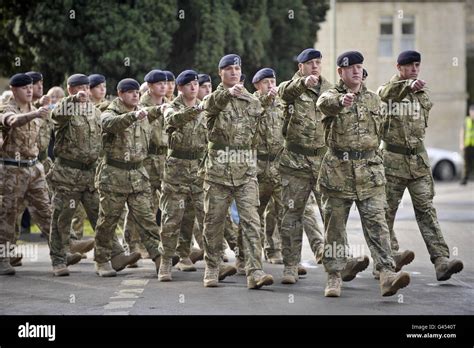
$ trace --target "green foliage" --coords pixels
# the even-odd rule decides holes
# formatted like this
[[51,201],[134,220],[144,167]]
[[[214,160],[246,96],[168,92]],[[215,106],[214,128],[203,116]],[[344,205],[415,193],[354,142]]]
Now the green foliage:
[[[255,71],[263,67],[274,67],[280,81],[291,77],[296,68],[295,57],[302,49],[313,46],[317,31],[328,7],[328,1],[316,0],[132,0],[124,1],[99,0],[5,1],[0,5],[0,74],[8,76],[20,71],[37,70],[44,74],[46,87],[63,84],[67,76],[73,73],[102,73],[108,78],[108,92],[113,94],[117,81],[125,77],[132,77],[142,81],[144,74],[153,68],[167,69],[178,73],[187,68],[192,68],[212,75],[214,84],[218,84],[217,65],[223,54],[238,53],[243,59],[243,71],[247,76],[247,87]],[[21,65],[17,66],[19,57]]]

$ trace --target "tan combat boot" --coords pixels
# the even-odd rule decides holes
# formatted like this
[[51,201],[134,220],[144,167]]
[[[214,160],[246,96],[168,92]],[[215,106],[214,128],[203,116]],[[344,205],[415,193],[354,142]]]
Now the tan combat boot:
[[218,279],[219,281],[224,280],[227,276],[231,276],[234,275],[237,271],[237,270],[234,266],[221,263],[221,265],[219,267],[219,274]]
[[298,264],[297,269],[298,276],[299,275],[306,275],[307,273],[307,271],[305,267],[304,267],[300,264]]
[[404,250],[406,251],[394,253],[393,258],[395,262],[395,271],[397,272],[401,270],[403,266],[410,264],[413,260],[414,260],[415,256],[414,252],[410,250]]
[[88,252],[94,248],[95,244],[95,243],[94,239],[89,239],[87,240],[70,240],[70,252],[73,253],[79,253],[84,254]]
[[95,265],[96,274],[97,274],[101,277],[114,277],[116,276],[116,272],[112,267],[111,262],[99,263],[96,262]]
[[284,268],[282,281],[280,282],[283,284],[294,284],[297,282],[298,278],[298,271],[297,267],[291,266],[285,266]]
[[203,281],[204,287],[218,287],[218,284],[219,272],[218,268],[209,268],[206,266],[205,270],[204,279]]
[[11,266],[9,258],[4,258],[0,257],[0,275],[13,275],[16,273],[15,269]]
[[66,256],[66,266],[68,266],[76,264],[81,261],[82,257],[83,256],[79,253],[67,253]]
[[410,282],[410,277],[408,273],[403,271],[396,273],[392,271],[388,270],[384,270],[380,272],[380,287],[382,296],[391,296],[395,294],[398,290],[407,286]]
[[158,280],[164,282],[171,281],[172,279],[171,271],[172,267],[172,258],[167,258],[162,256],[161,258],[161,262],[158,273]]
[[197,262],[198,261],[203,260],[204,256],[204,251],[200,249],[194,248],[193,247],[189,255],[189,258],[193,264]]
[[[187,258],[181,259],[176,266],[177,266],[178,269],[184,272],[192,272],[196,271],[196,268],[190,258],[189,257]],[[171,259],[170,260],[171,262]]]
[[237,255],[235,263],[235,267],[237,270],[237,274],[240,275],[246,275],[245,265],[245,261],[240,258]]
[[272,275],[267,274],[262,270],[256,270],[249,276],[247,276],[247,287],[250,289],[258,289],[266,285],[272,285],[273,283],[273,279]]
[[53,275],[56,276],[69,276],[69,271],[66,265],[64,264],[60,264],[53,266]]
[[282,253],[278,251],[268,256],[268,259],[269,263],[274,264],[283,264],[283,259],[281,254]]
[[341,277],[343,281],[350,281],[354,279],[358,273],[363,271],[367,268],[369,264],[369,260],[368,256],[364,255],[363,257],[353,258],[350,259],[341,273]]
[[463,265],[462,261],[456,259],[449,261],[449,259],[444,257],[438,257],[435,261],[435,266],[436,276],[438,281],[444,281],[450,279],[451,275],[459,272],[463,269]]
[[342,283],[341,274],[338,272],[334,273],[328,273],[327,285],[326,286],[324,295],[326,296],[324,297],[340,297],[341,293],[341,287]]
[[124,253],[119,254],[114,256],[111,260],[111,264],[114,270],[118,272],[124,269],[127,265],[135,263],[141,258],[141,254],[137,252],[133,252],[128,255]]

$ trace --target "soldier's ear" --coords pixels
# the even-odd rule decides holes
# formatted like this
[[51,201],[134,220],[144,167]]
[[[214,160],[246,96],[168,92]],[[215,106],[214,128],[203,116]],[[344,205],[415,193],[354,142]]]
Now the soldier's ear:
[[342,68],[340,67],[337,68],[337,72],[340,78],[341,76],[342,78]]

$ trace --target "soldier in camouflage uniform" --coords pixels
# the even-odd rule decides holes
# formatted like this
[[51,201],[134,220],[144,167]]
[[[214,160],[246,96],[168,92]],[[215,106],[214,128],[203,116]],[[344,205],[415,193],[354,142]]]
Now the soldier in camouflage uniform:
[[[323,93],[317,101],[317,105],[324,115],[325,137],[328,150],[322,162],[318,185],[322,193],[325,231],[325,246],[323,263],[329,277],[325,291],[326,297],[339,297],[341,292],[341,280],[351,280],[363,268],[354,268],[347,274],[347,245],[346,224],[351,206],[355,202],[361,218],[364,236],[380,273],[380,288],[383,296],[393,296],[399,289],[408,285],[410,281],[409,274],[405,272],[395,273],[395,263],[391,255],[389,233],[384,213],[385,195],[384,187],[385,181],[382,159],[378,151],[380,141],[383,119],[380,107],[380,99],[375,93],[368,91],[362,81],[363,55],[356,51],[349,51],[340,55],[337,61],[339,74],[341,79],[336,86]],[[363,260],[369,260],[366,255]]]
[[[304,214],[309,195],[313,192],[320,206],[320,194],[316,188],[316,183],[320,168],[322,158],[326,151],[323,133],[322,114],[316,107],[316,102],[321,93],[330,87],[329,82],[321,76],[321,52],[308,47],[297,56],[299,71],[293,76],[292,80],[281,83],[278,90],[279,95],[285,104],[285,122],[283,128],[283,134],[285,138],[284,148],[280,160],[280,171],[282,179],[282,196],[284,208],[281,231],[282,247],[284,268],[282,284],[294,284],[298,279],[298,266],[301,256]],[[316,257],[322,253],[323,247],[323,237],[321,231],[317,231],[320,242]]]
[[[93,228],[95,228],[99,211],[99,198],[98,193],[94,186],[94,180],[97,163],[101,149],[101,141],[100,112],[89,99],[89,81],[86,75],[74,74],[68,78],[68,97],[61,100],[53,110],[52,118],[55,126],[55,141],[54,152],[56,156],[55,161],[51,174],[51,182],[53,186],[53,211],[51,229],[51,256],[54,275],[59,276],[69,275],[67,267],[67,259],[69,252],[70,228],[73,215],[79,202],[83,205]],[[138,253],[126,256],[117,238],[113,239],[113,259],[114,269],[121,270],[128,264],[136,261],[140,257]],[[72,255],[80,260],[81,258],[80,252]]]
[[113,243],[115,236],[115,230],[126,203],[129,210],[128,218],[132,220],[150,257],[154,261],[157,273],[160,265],[160,245],[159,229],[156,223],[155,213],[152,203],[152,189],[150,183],[150,177],[145,168],[143,162],[147,156],[150,143],[151,127],[150,123],[162,116],[162,109],[157,106],[139,109],[139,83],[132,79],[125,79],[120,81],[117,87],[118,98],[114,99],[100,117],[102,128],[102,137],[105,155],[104,160],[99,164],[96,185],[99,191],[100,203],[99,217],[96,228],[95,249],[96,273],[102,277],[116,276],[116,272],[110,262],[113,255]]
[[165,97],[167,102],[170,102],[174,100],[175,96],[174,91],[175,93],[176,83],[174,74],[170,71],[166,70],[163,70],[163,72],[166,76],[166,83],[167,89]]
[[204,203],[205,214],[204,223],[204,240],[206,268],[204,278],[204,287],[217,287],[219,279],[236,272],[236,268],[223,264],[221,259],[224,230],[224,223],[231,201],[235,199],[239,213],[245,258],[248,288],[259,288],[273,283],[273,277],[262,271],[262,249],[259,236],[260,224],[258,212],[259,199],[255,152],[256,144],[256,130],[263,111],[260,102],[239,83],[241,75],[241,58],[237,55],[232,54],[222,57],[219,63],[219,72],[222,82],[218,87],[204,102],[205,114],[207,122],[209,143],[207,156],[205,160]]
[[10,78],[10,88],[13,92],[13,96],[6,105],[2,106],[3,111],[0,115],[0,126],[3,141],[0,151],[0,250],[0,275],[15,275],[15,270],[10,264],[10,250],[15,241],[15,229],[16,219],[21,209],[27,204],[36,209],[36,221],[44,235],[49,236],[51,209],[43,165],[37,159],[39,152],[37,140],[41,126],[50,111],[47,107],[42,107],[37,110],[32,104],[33,90],[33,80],[27,74],[16,74]]
[[[189,233],[184,239],[191,243],[194,218],[197,217],[198,227],[202,231],[204,217],[202,179],[198,174],[199,165],[204,156],[207,143],[207,131],[201,108],[197,107],[199,102],[197,96],[199,87],[197,71],[186,70],[179,74],[176,80],[180,94],[170,105],[164,113],[166,130],[169,135],[169,149],[165,164],[164,176],[162,183],[162,194],[160,202],[162,217],[161,237],[163,248],[162,260],[158,276],[159,281],[171,281],[172,256],[175,254],[180,232]],[[189,256],[181,259],[177,267],[184,271],[196,271]],[[187,211],[193,211],[190,219],[185,219]]]
[[378,92],[387,109],[388,116],[383,128],[384,167],[387,180],[386,188],[387,202],[386,218],[391,237],[391,244],[394,258],[404,258],[408,251],[402,253],[398,251],[399,246],[393,228],[396,213],[404,192],[408,188],[414,208],[417,223],[431,258],[431,262],[435,265],[436,277],[440,281],[449,279],[453,273],[461,272],[464,264],[459,260],[449,260],[449,249],[443,237],[437,218],[436,211],[433,205],[434,187],[429,160],[424,144],[425,132],[428,122],[429,112],[433,105],[425,88],[425,81],[418,79],[421,61],[421,55],[415,51],[403,51],[399,56],[397,62],[398,75],[393,76],[389,82],[380,87]]

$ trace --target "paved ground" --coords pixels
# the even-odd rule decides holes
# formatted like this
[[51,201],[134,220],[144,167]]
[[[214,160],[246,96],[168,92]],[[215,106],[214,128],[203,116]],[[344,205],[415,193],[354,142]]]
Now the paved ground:
[[[17,270],[17,276],[0,278],[0,315],[32,315],[51,314],[56,315],[163,314],[382,314],[440,315],[445,314],[474,314],[473,298],[474,274],[474,213],[474,183],[466,188],[454,183],[436,185],[437,196],[435,201],[441,226],[452,253],[456,253],[465,263],[465,270],[446,282],[437,282],[425,247],[415,221],[409,197],[405,196],[396,224],[401,248],[410,248],[416,252],[416,260],[405,269],[411,273],[412,283],[395,296],[387,298],[381,297],[378,284],[371,276],[372,264],[354,280],[343,285],[343,292],[341,298],[329,299],[323,296],[326,276],[321,266],[314,263],[309,247],[305,240],[302,263],[308,268],[308,274],[295,285],[290,286],[281,284],[282,266],[265,264],[265,270],[275,276],[275,285],[261,290],[247,290],[244,276],[234,276],[226,279],[219,288],[207,289],[202,286],[204,262],[197,263],[198,271],[193,273],[173,272],[173,283],[158,283],[152,263],[148,260],[140,261],[141,267],[137,269],[125,269],[115,278],[98,278],[93,271],[92,252],[80,264],[70,267],[71,276],[58,278],[52,276],[47,247],[44,243],[38,246],[39,257],[37,261],[26,260]],[[348,226],[349,241],[353,245],[365,245],[357,211],[352,210]],[[233,263],[233,253],[228,253]]]

